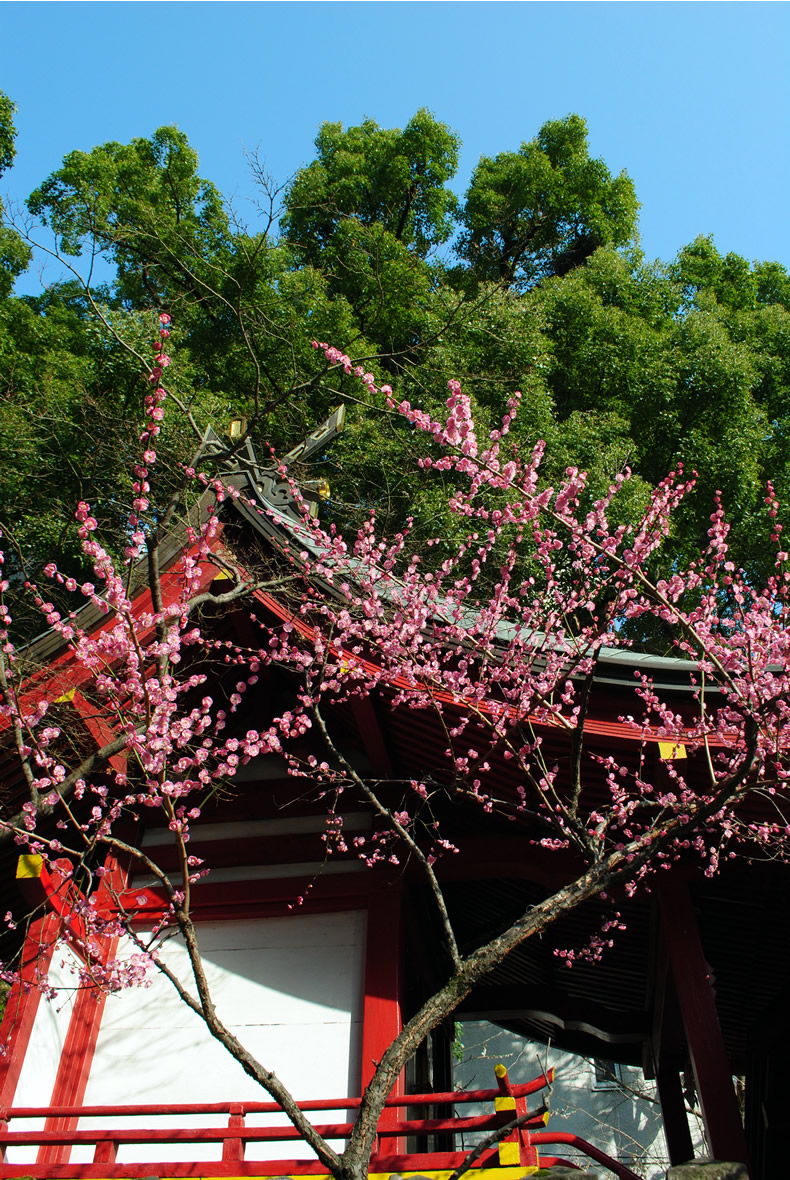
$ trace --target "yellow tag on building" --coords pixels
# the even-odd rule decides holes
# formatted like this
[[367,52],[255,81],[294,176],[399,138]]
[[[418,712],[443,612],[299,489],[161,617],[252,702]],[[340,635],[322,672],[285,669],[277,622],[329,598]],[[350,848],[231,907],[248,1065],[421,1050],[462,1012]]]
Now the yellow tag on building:
[[686,746],[682,743],[669,741],[658,741],[659,751],[659,755],[662,760],[674,760],[687,758]]

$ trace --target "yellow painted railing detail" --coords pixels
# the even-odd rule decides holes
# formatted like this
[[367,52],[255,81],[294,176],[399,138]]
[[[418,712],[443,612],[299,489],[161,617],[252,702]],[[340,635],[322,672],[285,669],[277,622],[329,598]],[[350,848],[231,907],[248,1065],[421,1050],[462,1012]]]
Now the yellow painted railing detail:
[[498,1154],[500,1167],[516,1166],[519,1162],[520,1156],[520,1146],[518,1142],[501,1142],[498,1146]]
[[29,853],[20,855],[18,859],[16,874],[17,879],[40,878],[44,861],[42,855]]

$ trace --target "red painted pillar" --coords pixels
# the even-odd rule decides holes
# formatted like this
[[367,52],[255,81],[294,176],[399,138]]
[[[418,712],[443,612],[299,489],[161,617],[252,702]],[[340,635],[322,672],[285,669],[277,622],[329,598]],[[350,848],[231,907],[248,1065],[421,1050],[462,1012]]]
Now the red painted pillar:
[[[50,1102],[50,1106],[80,1106],[83,1102],[100,1030],[102,1017],[107,997],[106,991],[99,987],[82,985],[73,1006]],[[37,1163],[49,1165],[68,1163],[71,1147],[43,1145],[38,1150]],[[76,1131],[78,1119],[71,1117],[49,1117],[45,1123],[45,1131]],[[108,939],[102,949],[101,962],[106,963],[116,954],[118,938]]]
[[[78,991],[72,1010],[50,1102],[51,1106],[79,1106],[83,1103],[98,1040],[107,994],[105,988],[85,983]],[[127,884],[127,876],[112,853],[107,854],[104,865],[105,871],[97,891],[98,910],[113,912],[116,896],[124,891]],[[43,1146],[39,1148],[37,1163],[49,1165],[68,1163],[70,1156],[70,1146]],[[70,1131],[77,1129],[78,1119],[66,1117],[51,1117],[46,1120],[45,1131]],[[103,939],[98,960],[103,965],[113,959],[117,952],[119,940],[115,937]],[[101,1152],[96,1160],[103,1158]]]
[[652,1062],[661,1109],[665,1136],[670,1162],[674,1165],[690,1161],[695,1153],[686,1111],[686,1105],[679,1070],[685,1059],[681,1054],[682,1022],[677,996],[671,974],[666,944],[659,942],[655,972],[653,1009]]
[[688,1162],[693,1158],[694,1150],[686,1112],[680,1076],[674,1067],[660,1065],[656,1075],[656,1082],[664,1127],[664,1131],[670,1160],[673,1165]]
[[717,1159],[749,1164],[741,1118],[732,1082],[732,1072],[724,1046],[709,970],[705,961],[696,918],[686,883],[675,875],[661,882],[657,890],[661,908],[663,936],[671,966],[711,1154]]
[[[374,1075],[376,1066],[385,1051],[402,1027],[400,991],[400,959],[401,897],[398,890],[391,888],[384,892],[371,896],[368,908],[362,1046],[361,1080],[363,1092]],[[405,1148],[403,1140],[388,1137],[381,1142],[379,1150],[386,1155],[401,1153]],[[383,1111],[379,1126],[384,1127],[398,1121],[400,1114],[397,1107]],[[404,1078],[401,1074],[392,1092],[399,1095],[404,1093]]]
[[20,973],[9,993],[0,1032],[0,1044],[4,1051],[0,1061],[0,1107],[6,1108],[12,1105],[42,995],[35,983],[40,972],[47,972],[56,942],[59,920],[55,915],[49,914],[32,922],[23,947]]

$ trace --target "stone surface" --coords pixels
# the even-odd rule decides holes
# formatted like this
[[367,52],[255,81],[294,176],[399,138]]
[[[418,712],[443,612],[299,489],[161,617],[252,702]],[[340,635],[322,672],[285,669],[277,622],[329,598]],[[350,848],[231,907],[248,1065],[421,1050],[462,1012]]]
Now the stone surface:
[[710,1160],[699,1160],[671,1167],[666,1174],[667,1180],[749,1180],[749,1174],[746,1166],[740,1163]]

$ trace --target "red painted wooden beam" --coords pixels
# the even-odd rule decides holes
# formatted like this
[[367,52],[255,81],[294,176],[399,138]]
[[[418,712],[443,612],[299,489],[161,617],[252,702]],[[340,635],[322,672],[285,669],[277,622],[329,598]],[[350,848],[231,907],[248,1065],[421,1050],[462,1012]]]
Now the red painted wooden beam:
[[657,890],[661,908],[663,937],[667,948],[710,1148],[714,1158],[749,1164],[743,1127],[732,1081],[732,1071],[725,1049],[717,1012],[709,967],[706,963],[695,914],[686,882],[676,873],[658,883]]
[[[230,1114],[234,1103],[230,1101],[209,1103],[152,1103],[75,1105],[23,1107],[13,1107],[4,1111],[7,1118],[31,1118],[57,1116],[74,1116],[100,1118],[160,1115],[199,1115]],[[501,1091],[497,1089],[419,1093],[404,1095],[390,1094],[386,1100],[386,1107],[423,1106],[451,1103],[457,1104],[493,1102]],[[299,1108],[306,1112],[326,1110],[359,1109],[362,1099],[358,1096],[298,1100]],[[553,1069],[525,1083],[510,1084],[511,1092],[518,1097],[534,1094],[545,1088],[553,1081],[554,1073]],[[246,1101],[242,1104],[247,1114],[281,1113],[283,1107],[273,1100],[260,1101]]]
[[71,880],[72,864],[67,858],[47,863],[40,854],[20,854],[17,866],[16,878],[18,887],[30,905],[35,907],[44,906],[59,918],[58,936],[65,939],[77,955],[87,962],[91,956],[86,945],[87,933],[85,921],[74,913],[75,901],[85,902],[84,896]]

